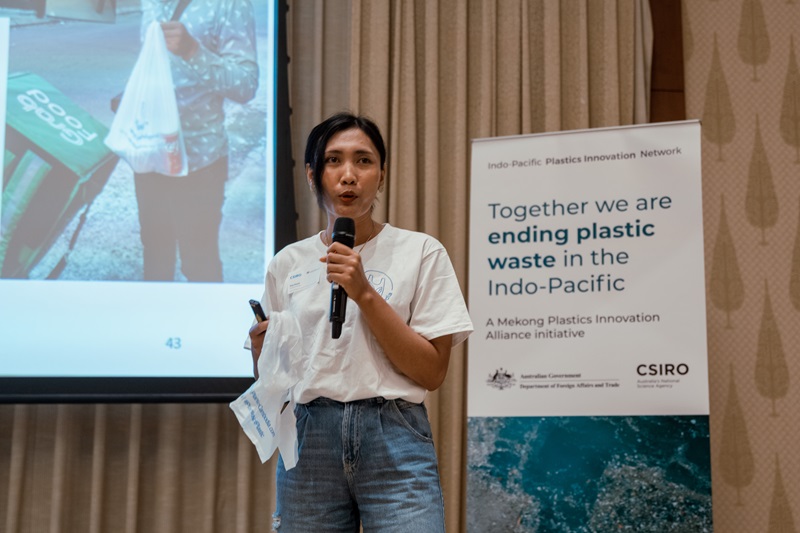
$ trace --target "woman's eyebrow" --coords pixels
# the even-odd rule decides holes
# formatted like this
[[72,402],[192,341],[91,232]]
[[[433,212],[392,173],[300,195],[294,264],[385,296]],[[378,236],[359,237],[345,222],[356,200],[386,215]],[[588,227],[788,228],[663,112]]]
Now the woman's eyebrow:
[[[357,155],[374,155],[374,152],[370,150],[356,150],[353,152]],[[333,149],[325,151],[325,155],[333,154],[336,155],[341,154],[345,152],[345,150]]]

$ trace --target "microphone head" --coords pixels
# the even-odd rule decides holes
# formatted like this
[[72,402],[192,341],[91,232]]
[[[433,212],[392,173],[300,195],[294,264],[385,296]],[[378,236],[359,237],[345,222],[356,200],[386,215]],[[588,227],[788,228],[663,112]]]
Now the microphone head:
[[355,239],[355,223],[352,218],[344,217],[340,217],[335,220],[332,235],[332,242],[339,242],[350,248],[354,247]]

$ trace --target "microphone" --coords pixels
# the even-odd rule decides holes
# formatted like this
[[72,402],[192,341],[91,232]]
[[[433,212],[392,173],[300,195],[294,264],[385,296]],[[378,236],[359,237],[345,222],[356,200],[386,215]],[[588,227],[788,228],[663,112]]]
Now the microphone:
[[[342,325],[345,320],[347,297],[346,291],[336,283],[331,283],[330,321],[332,325],[332,339],[339,339],[342,329]],[[334,223],[331,242],[339,242],[350,248],[354,247],[355,239],[355,224],[353,219],[346,217],[341,217],[336,219]]]

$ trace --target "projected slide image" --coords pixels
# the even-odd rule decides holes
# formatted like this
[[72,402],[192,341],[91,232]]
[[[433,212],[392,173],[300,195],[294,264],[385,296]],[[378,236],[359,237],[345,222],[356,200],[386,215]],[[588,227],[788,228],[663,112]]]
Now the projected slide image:
[[606,417],[470,417],[468,423],[468,531],[560,532],[629,531],[660,533],[671,531],[712,531],[708,416],[610,416]]
[[[225,57],[217,64],[205,63],[202,68],[180,62],[172,68],[179,108],[190,109],[182,118],[190,175],[186,177],[158,177],[167,180],[192,180],[194,170],[211,169],[189,187],[135,177],[130,165],[108,149],[104,142],[115,115],[110,101],[123,90],[141,49],[143,25],[151,18],[167,19],[161,0],[123,0],[99,4],[74,0],[52,3],[44,16],[15,8],[20,2],[0,1],[0,16],[10,19],[6,129],[0,220],[0,279],[86,281],[191,281],[254,284],[263,282],[264,266],[272,253],[272,140],[274,73],[268,0],[252,0],[253,11],[241,10],[255,21],[255,66],[237,57],[235,74],[221,74]],[[183,18],[193,21],[191,9],[203,9],[217,17],[234,17],[224,7],[249,0],[192,0]],[[237,81],[231,89],[230,78],[246,79],[248,67],[253,78],[250,91]],[[246,46],[247,36],[234,36],[226,51]],[[210,42],[197,22],[194,28],[204,46]],[[232,25],[238,28],[246,25],[236,19]],[[91,13],[100,4],[102,13]]]

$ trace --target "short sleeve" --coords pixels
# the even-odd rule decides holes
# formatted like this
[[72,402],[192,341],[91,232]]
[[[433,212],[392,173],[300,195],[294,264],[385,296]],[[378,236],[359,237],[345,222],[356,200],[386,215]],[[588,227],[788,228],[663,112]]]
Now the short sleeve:
[[412,329],[429,340],[446,335],[453,335],[453,346],[463,342],[474,329],[452,264],[443,245],[431,237],[426,243],[422,258],[416,291],[412,303],[411,318],[409,324]]

